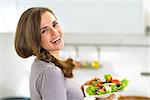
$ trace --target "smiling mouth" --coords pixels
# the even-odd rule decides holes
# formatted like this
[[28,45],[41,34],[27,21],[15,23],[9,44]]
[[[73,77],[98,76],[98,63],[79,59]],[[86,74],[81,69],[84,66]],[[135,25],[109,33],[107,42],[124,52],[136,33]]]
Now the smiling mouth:
[[61,37],[58,37],[56,38],[49,42],[54,43],[59,43],[61,41]]

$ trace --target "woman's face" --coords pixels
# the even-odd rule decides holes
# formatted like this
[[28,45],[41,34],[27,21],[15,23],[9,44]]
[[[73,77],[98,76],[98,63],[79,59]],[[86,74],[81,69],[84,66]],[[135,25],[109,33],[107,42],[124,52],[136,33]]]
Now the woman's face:
[[61,28],[56,17],[51,13],[47,11],[48,12],[43,13],[41,17],[41,22],[40,26],[41,34],[41,44],[42,48],[43,48],[50,52],[50,53],[53,52],[58,51],[62,49],[64,45],[64,41],[62,29]]

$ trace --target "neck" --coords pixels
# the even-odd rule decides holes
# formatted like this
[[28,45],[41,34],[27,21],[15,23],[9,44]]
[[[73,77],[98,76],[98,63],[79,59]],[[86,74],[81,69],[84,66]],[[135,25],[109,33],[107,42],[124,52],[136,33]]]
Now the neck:
[[60,51],[55,51],[51,52],[48,52],[55,57],[55,58],[60,59]]

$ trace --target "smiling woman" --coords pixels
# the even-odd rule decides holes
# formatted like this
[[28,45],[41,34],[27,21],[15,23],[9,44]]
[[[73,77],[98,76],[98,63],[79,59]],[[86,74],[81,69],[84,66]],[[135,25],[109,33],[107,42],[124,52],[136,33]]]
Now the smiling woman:
[[27,58],[33,55],[37,57],[36,58],[32,65],[31,69],[30,78],[30,89],[31,99],[34,100],[83,100],[83,94],[79,86],[75,85],[76,84],[69,79],[74,76],[73,75],[72,71],[75,66],[74,61],[70,58],[65,61],[60,60],[59,51],[63,48],[64,44],[63,32],[58,21],[58,20],[52,10],[51,10],[47,8],[38,7],[34,7],[26,10],[21,16],[18,23],[16,32],[15,41],[15,48],[18,55],[24,58]]
[[63,34],[62,30],[60,26],[56,17],[52,14],[47,11],[46,13],[41,16],[41,23],[40,28],[41,26],[41,35],[42,33],[41,38],[41,46],[51,53],[55,52],[53,51],[58,51],[62,49],[64,45]]

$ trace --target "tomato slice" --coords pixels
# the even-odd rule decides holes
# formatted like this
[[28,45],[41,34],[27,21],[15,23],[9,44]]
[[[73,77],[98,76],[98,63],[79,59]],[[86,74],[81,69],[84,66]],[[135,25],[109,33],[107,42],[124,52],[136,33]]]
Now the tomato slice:
[[120,81],[116,79],[111,80],[112,83],[118,83],[116,84],[120,83]]

